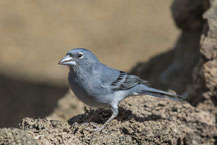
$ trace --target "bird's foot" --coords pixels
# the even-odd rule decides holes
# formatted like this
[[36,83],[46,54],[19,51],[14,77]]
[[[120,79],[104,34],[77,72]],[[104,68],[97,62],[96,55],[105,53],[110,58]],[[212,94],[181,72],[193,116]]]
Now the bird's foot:
[[95,132],[99,132],[105,128],[105,125],[104,125],[101,127],[96,126],[95,124],[91,123],[95,128],[94,129],[88,128],[86,128],[86,130],[91,131],[97,133]]
[[97,133],[95,132],[99,132],[103,129],[105,128],[103,127],[98,127],[93,129],[89,128],[86,128],[86,130],[91,131]]

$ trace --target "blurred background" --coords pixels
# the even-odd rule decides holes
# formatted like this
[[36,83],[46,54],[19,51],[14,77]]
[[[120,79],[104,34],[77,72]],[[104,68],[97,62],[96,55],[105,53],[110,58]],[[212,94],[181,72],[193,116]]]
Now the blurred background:
[[43,117],[52,113],[57,104],[57,100],[65,95],[68,89],[68,84],[67,80],[68,68],[57,64],[60,59],[65,55],[67,51],[73,48],[81,47],[90,49],[103,63],[121,70],[128,71],[139,62],[145,61],[157,54],[171,49],[174,44],[179,33],[172,20],[170,7],[173,0],[147,0],[143,1],[139,0],[135,1],[127,0],[113,0],[107,1],[95,0],[89,1],[45,0],[25,0],[15,1],[1,0],[0,3],[0,95],[0,127],[7,127],[16,126],[19,121],[24,117]]

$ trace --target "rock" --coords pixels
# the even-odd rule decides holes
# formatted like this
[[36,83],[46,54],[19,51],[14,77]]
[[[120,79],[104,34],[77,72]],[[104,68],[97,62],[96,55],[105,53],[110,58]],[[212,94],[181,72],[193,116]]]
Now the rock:
[[202,35],[201,37],[200,46],[201,44],[200,51],[200,61],[196,68],[195,68],[193,76],[194,76],[194,82],[192,87],[191,88],[191,95],[189,99],[189,102],[195,106],[199,108],[213,113],[213,115],[217,116],[217,48],[217,13],[216,15],[217,7],[217,0],[211,0],[210,3],[210,9],[203,15],[206,22],[204,26],[204,30]]
[[[87,128],[92,128],[92,122],[96,125],[102,125],[108,118],[112,112],[100,109],[98,110],[87,109],[85,113],[76,116],[72,118],[67,122],[58,121],[56,120],[40,119],[24,118],[20,125],[20,129],[17,129],[17,136],[21,136],[23,131],[25,134],[30,132],[32,137],[27,139],[35,141],[39,144],[153,144],[185,144],[190,145],[213,143],[216,131],[215,124],[215,118],[207,112],[201,111],[184,102],[177,102],[166,99],[161,99],[143,95],[145,96],[136,96],[127,98],[121,103],[119,111],[120,111],[119,115],[102,131],[97,133],[92,133],[84,129]],[[98,113],[89,124],[81,124],[94,113]],[[13,142],[14,138],[11,138],[9,142]],[[3,135],[2,140],[6,139]]]
[[209,4],[208,0],[174,0],[173,4],[172,5],[172,14],[176,24],[181,30],[186,31],[201,31],[203,28],[204,23],[204,19],[202,17],[203,13],[209,8]]

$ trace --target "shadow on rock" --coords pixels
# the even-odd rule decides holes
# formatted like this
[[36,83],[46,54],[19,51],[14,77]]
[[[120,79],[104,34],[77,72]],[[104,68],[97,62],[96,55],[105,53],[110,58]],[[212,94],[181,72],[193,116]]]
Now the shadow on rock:
[[[69,119],[68,122],[71,126],[74,123],[82,124],[86,122],[87,122],[88,119],[90,119],[89,122],[92,122],[103,125],[109,118],[112,114],[113,113],[109,110],[97,109],[95,110],[88,107],[85,111],[85,114],[80,114]],[[119,107],[119,113],[117,117],[113,119],[120,121],[118,122],[125,122],[130,120],[133,119],[137,122],[152,121],[156,121],[160,119],[164,119],[159,115],[155,114],[151,114],[144,117],[136,116],[138,115],[134,114],[131,110],[126,109],[122,107]]]

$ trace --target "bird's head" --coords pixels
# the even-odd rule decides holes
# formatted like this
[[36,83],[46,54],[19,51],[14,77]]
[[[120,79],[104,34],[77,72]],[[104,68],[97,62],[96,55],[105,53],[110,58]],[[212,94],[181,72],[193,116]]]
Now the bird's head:
[[85,67],[95,63],[98,63],[99,62],[96,56],[90,51],[86,49],[82,48],[75,48],[77,49],[73,49],[69,51],[66,55],[58,64],[63,65],[67,65],[71,67],[77,67],[81,66]]

